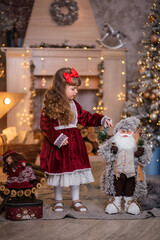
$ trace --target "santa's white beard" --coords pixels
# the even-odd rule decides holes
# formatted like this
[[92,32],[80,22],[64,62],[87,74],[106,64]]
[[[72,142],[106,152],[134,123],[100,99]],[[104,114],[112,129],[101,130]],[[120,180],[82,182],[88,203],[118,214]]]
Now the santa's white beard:
[[121,136],[119,132],[117,132],[112,138],[112,140],[118,148],[120,150],[125,149],[129,150],[136,151],[136,142],[133,136],[133,135],[126,137]]

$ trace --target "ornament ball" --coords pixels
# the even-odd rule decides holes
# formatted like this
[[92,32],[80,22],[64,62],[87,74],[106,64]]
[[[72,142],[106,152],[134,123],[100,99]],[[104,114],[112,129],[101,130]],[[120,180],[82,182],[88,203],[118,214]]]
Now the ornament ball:
[[146,74],[145,73],[145,68],[144,67],[140,67],[139,69],[139,73],[142,75]]
[[150,96],[150,92],[148,91],[147,90],[144,94],[145,99],[146,98],[149,98]]
[[149,22],[152,23],[156,20],[156,17],[153,15],[151,15],[147,18],[149,18]]
[[139,67],[142,63],[141,58],[137,63],[137,64]]
[[154,78],[153,81],[154,84],[158,83],[158,79]]
[[158,40],[158,36],[156,34],[152,34],[150,39],[152,43],[156,43]]
[[158,62],[157,65],[157,69],[160,70],[160,62]]
[[151,46],[150,49],[150,51],[154,51],[154,46]]
[[156,113],[152,113],[151,115],[150,113],[150,118],[152,121],[156,121],[158,119],[158,115]]
[[146,72],[146,77],[149,78],[151,78],[151,72],[149,71]]
[[150,96],[150,99],[153,100],[156,98],[156,94],[154,93],[153,92]]
[[138,103],[143,103],[143,101],[142,97],[137,97],[136,99]]

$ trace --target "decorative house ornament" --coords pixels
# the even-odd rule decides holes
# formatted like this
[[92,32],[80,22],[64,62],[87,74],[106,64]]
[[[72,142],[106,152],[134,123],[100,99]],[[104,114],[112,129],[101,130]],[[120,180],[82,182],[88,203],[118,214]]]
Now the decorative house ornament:
[[[66,25],[70,25],[75,21],[78,19],[78,6],[76,1],[70,0],[55,0],[51,3],[50,8],[50,13],[52,17],[53,20],[56,21],[57,24],[62,26]],[[63,13],[62,10],[63,7],[66,7],[68,11],[68,13],[66,14]]]
[[[99,40],[100,39],[97,39],[98,43],[102,46],[109,49],[117,49],[124,46],[125,44],[121,38],[121,36],[125,37],[125,35],[118,31],[116,31],[111,27],[112,26],[108,24],[104,24],[104,31],[106,31],[105,35]],[[109,37],[115,40],[116,40],[116,44],[113,46],[110,45],[109,41],[107,41]]]

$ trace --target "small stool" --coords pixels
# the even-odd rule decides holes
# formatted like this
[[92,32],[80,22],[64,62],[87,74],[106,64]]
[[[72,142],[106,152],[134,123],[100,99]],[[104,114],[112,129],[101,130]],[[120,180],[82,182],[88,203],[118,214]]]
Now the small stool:
[[22,220],[28,220],[42,218],[43,216],[43,201],[38,199],[31,199],[25,198],[27,199],[15,199],[9,200],[5,203],[6,215],[6,219],[17,221]]

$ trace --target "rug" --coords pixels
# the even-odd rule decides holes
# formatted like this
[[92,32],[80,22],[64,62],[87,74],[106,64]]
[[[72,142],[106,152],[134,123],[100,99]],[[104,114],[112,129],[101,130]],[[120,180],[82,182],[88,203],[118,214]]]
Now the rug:
[[[92,167],[94,171],[95,182],[90,184],[82,185],[80,187],[80,198],[85,206],[86,205],[88,209],[87,213],[78,212],[74,210],[70,207],[71,205],[71,197],[70,188],[64,188],[63,195],[65,210],[64,212],[57,213],[52,211],[52,206],[54,202],[54,192],[53,187],[49,186],[46,184],[42,186],[42,188],[37,191],[36,196],[39,199],[43,200],[43,219],[62,219],[68,217],[78,219],[86,219],[117,220],[125,219],[129,220],[138,219],[143,219],[151,217],[160,217],[160,177],[157,178],[153,177],[148,177],[147,184],[148,182],[148,194],[146,198],[140,203],[142,208],[143,212],[137,216],[125,213],[121,214],[111,215],[106,214],[104,211],[107,202],[107,198],[105,194],[100,189],[100,176],[102,172],[104,165],[102,162],[97,162],[92,161]],[[0,221],[6,221],[5,216],[5,210],[0,216]]]
[[99,187],[97,187],[91,184],[81,185],[80,196],[80,198],[85,206],[87,206],[88,210],[88,212],[84,213],[75,211],[75,210],[70,207],[71,203],[71,199],[70,190],[69,188],[64,189],[63,194],[65,210],[64,212],[58,213],[52,211],[52,205],[54,201],[53,187],[45,188],[41,189],[38,193],[38,197],[39,199],[43,199],[44,203],[43,214],[43,219],[62,219],[66,217],[69,217],[77,219],[96,219],[100,220],[119,219],[141,219],[151,217],[152,215],[146,211],[142,211],[144,212],[137,216],[136,216],[124,213],[125,214],[109,215],[104,212],[104,208],[106,204],[106,199],[104,195],[100,191]]
[[[57,213],[52,211],[52,205],[54,201],[54,193],[53,188],[45,184],[42,188],[37,191],[37,198],[43,200],[43,218],[41,219],[48,220],[55,220],[62,219],[68,217],[78,219],[86,219],[109,220],[126,220],[145,219],[153,216],[156,217],[160,217],[160,199],[155,198],[155,195],[149,194],[143,204],[141,202],[141,206],[144,211],[140,214],[135,216],[135,215],[128,214],[126,213],[113,215],[109,215],[104,212],[104,209],[106,205],[106,198],[105,194],[101,192],[99,186],[93,185],[95,184],[90,184],[82,185],[80,189],[80,199],[82,200],[83,204],[87,206],[89,212],[83,213],[75,211],[70,207],[71,203],[71,196],[69,188],[64,188],[63,195],[65,208],[64,212]],[[5,221],[5,210],[0,217],[0,221]]]

